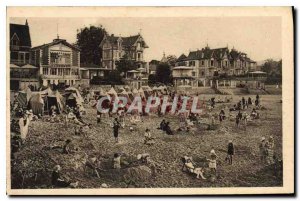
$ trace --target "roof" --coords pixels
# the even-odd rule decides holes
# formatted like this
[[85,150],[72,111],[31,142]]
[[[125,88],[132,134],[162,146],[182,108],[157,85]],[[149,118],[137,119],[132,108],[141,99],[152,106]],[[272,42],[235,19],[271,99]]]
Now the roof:
[[[106,35],[105,38],[111,43],[115,44],[120,38],[122,41],[122,46],[129,47],[133,46],[136,42],[141,36],[140,34],[132,36],[126,37],[114,36],[114,34],[110,35]],[[144,41],[143,39],[142,41],[142,45],[144,48],[148,48],[148,47]]]
[[151,64],[157,65],[161,62],[157,60],[156,60],[152,60],[148,63]]
[[122,37],[123,42],[122,43],[123,46],[127,46],[128,47],[133,46],[140,36],[141,35],[136,35],[134,36],[126,37]]
[[12,38],[15,33],[19,39],[20,45],[21,46],[26,46],[31,47],[31,39],[30,35],[29,26],[27,25],[14,24],[10,24],[10,39]]
[[236,60],[237,59],[239,58],[240,54],[240,52],[236,51],[238,50],[232,49],[230,52],[231,57]]
[[[180,56],[177,60],[178,61],[184,61],[195,60],[208,59],[213,58],[219,60],[223,58],[226,53],[230,60],[231,59],[235,60],[239,59],[248,61],[252,63],[255,63],[255,61],[254,61],[247,57],[247,56],[245,53],[238,51],[234,49],[231,49],[231,51],[229,51],[228,47],[219,48],[211,49],[208,47],[206,47],[196,51],[191,51],[188,56],[184,59],[184,54]],[[246,56],[242,57],[243,53]]]
[[251,74],[268,74],[266,72],[260,71],[256,71],[252,72],[248,72]]
[[131,70],[126,72],[130,73],[139,73],[139,71],[135,70]]
[[20,68],[27,69],[34,69],[38,68],[38,67],[28,64],[25,65]]
[[75,49],[79,51],[81,50],[76,46],[69,43],[64,39],[61,39],[57,38],[59,39],[54,39],[52,42],[38,46],[32,48],[32,50],[39,49],[46,47],[52,46],[57,44],[61,43],[73,49]]
[[182,54],[178,57],[177,61],[182,61],[188,57],[184,54]]
[[206,47],[196,51],[191,51],[186,59],[183,60],[196,60],[205,59],[209,59],[213,57],[219,59],[223,57],[226,52],[230,52],[229,51],[227,47],[223,48],[219,48],[211,49],[208,47]]
[[10,64],[10,68],[20,68],[20,67],[14,64]]

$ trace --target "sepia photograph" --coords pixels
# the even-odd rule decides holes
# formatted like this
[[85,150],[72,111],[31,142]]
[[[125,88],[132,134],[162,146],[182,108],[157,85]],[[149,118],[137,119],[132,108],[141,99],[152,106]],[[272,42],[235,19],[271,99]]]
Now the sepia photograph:
[[7,107],[7,194],[12,195],[177,195],[236,194],[294,194],[294,70],[293,7],[7,7],[7,67],[6,93]]

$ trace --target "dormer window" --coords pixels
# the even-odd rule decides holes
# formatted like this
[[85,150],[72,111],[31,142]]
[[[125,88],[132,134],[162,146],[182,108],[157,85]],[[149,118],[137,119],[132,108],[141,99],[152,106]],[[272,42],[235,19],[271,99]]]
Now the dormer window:
[[19,46],[19,39],[17,35],[15,34],[14,34],[11,40],[11,44],[14,46]]

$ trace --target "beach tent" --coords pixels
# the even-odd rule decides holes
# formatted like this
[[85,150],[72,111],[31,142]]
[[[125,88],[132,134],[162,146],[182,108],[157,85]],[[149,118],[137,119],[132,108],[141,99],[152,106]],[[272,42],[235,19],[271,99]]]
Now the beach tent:
[[28,88],[27,88],[24,90],[19,92],[16,98],[17,101],[19,102],[20,106],[25,107],[27,107],[29,101],[32,94],[32,91]]
[[56,106],[57,110],[57,113],[61,113],[64,109],[64,100],[62,95],[57,91],[53,91],[52,93],[47,95],[46,100],[46,110],[49,111],[50,111],[50,109],[53,105]]
[[140,96],[143,98],[146,98],[144,91],[141,87],[138,91]]
[[75,108],[77,105],[77,95],[75,93],[71,93],[67,95],[66,98],[66,104],[67,106]]
[[37,92],[38,93],[33,93],[29,101],[28,108],[32,110],[33,112],[33,114],[38,115],[38,114],[43,115],[44,113],[44,111],[45,103],[41,93]]
[[67,87],[69,88],[65,89],[65,92],[68,93],[74,93],[76,94],[76,98],[77,104],[78,104],[82,105],[84,102],[84,100],[81,95],[78,89],[74,87]]
[[151,87],[147,86],[142,86],[143,90],[146,91],[152,91]]
[[108,92],[107,90],[107,94],[117,96],[117,94],[116,90],[112,87],[111,88]]
[[107,90],[107,93],[113,100],[118,102],[119,101],[117,92],[115,90],[112,86],[111,88],[108,92]]
[[132,91],[132,95],[135,97],[136,96],[140,96],[139,92],[135,87]]
[[126,91],[127,90],[123,90],[122,92],[118,94],[120,98],[121,97],[126,97],[127,99],[127,103],[131,103],[132,101],[131,97],[129,95]]
[[158,87],[154,86],[152,89],[153,91],[158,90]]

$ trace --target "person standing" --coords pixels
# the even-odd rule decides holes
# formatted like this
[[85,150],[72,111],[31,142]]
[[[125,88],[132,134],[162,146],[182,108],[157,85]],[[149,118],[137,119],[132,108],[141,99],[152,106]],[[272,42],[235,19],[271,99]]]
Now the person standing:
[[266,159],[266,141],[264,136],[263,138],[262,136],[261,141],[259,145],[260,157],[261,162],[264,162]]
[[245,108],[245,99],[246,98],[242,97],[242,106],[244,110]]
[[28,133],[29,128],[30,120],[25,112],[22,117],[19,120],[19,125],[20,129],[21,139],[22,144],[24,143]]
[[234,152],[234,146],[232,140],[229,140],[229,142],[227,148],[227,156],[229,164],[232,165]]
[[268,165],[275,163],[274,162],[274,141],[273,136],[270,136],[267,142],[266,143],[266,154],[267,152],[266,161]]
[[248,105],[252,105],[252,101],[251,97],[248,97]]
[[115,118],[113,122],[113,126],[112,124],[113,128],[113,133],[115,138],[115,142],[118,143],[119,141],[119,136],[118,138],[119,132],[120,124],[118,120],[118,118]]
[[209,168],[212,174],[213,173],[215,175],[216,175],[217,163],[217,156],[213,148],[210,152],[210,159],[206,159],[209,161]]
[[117,153],[114,154],[113,163],[113,168],[116,169],[121,169],[121,154]]

